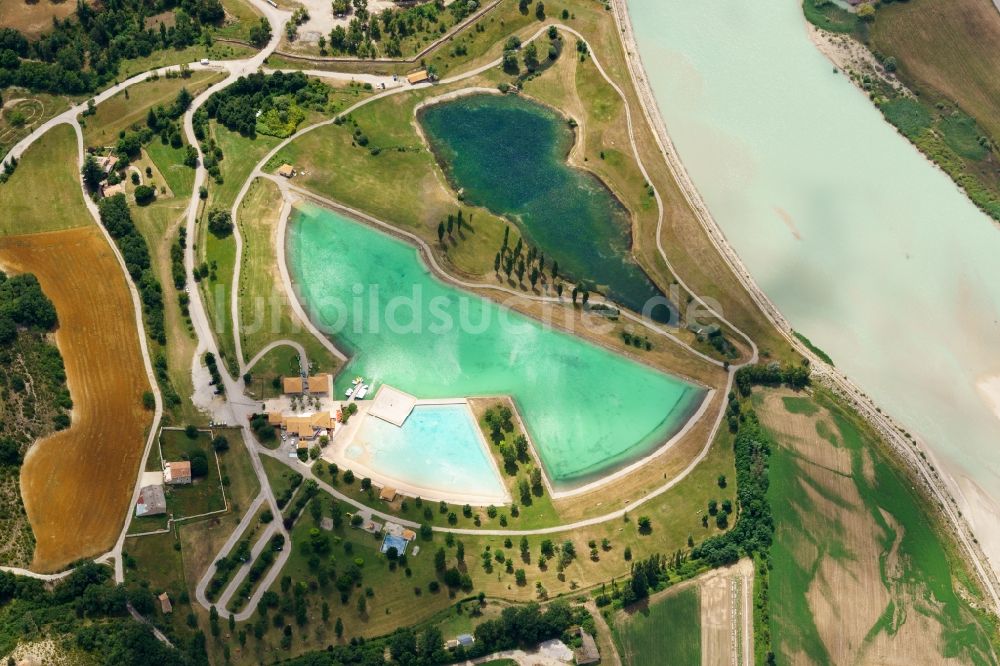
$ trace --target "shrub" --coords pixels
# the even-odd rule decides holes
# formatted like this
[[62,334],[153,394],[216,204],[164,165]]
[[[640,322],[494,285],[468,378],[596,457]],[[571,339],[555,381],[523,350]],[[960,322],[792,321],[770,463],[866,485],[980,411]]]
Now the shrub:
[[134,196],[137,204],[143,206],[147,205],[155,199],[156,193],[155,188],[145,185],[138,185],[134,191]]

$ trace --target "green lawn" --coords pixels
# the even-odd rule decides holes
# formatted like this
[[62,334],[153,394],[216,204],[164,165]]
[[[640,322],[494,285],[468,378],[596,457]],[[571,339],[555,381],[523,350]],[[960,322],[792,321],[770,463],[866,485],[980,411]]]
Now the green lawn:
[[[282,205],[281,195],[276,185],[265,179],[258,179],[253,182],[237,218],[243,241],[243,254],[239,298],[243,351],[247,361],[274,339],[294,339],[305,347],[309,361],[318,371],[337,373],[341,363],[309,332],[292,312],[288,297],[281,283],[276,264],[277,225]],[[285,347],[270,354],[297,357],[291,347]],[[283,375],[298,371],[297,359],[289,370],[289,364],[281,363]],[[261,366],[261,381],[268,373],[266,367]],[[263,391],[270,390],[270,384],[265,384]],[[260,387],[260,381],[256,381],[254,387]]]
[[233,236],[218,238],[207,231],[207,210],[214,208],[230,210],[243,184],[255,165],[271,147],[277,143],[278,139],[261,135],[252,141],[213,123],[212,132],[224,155],[220,165],[223,181],[221,185],[210,182],[208,186],[209,193],[208,206],[203,210],[199,227],[199,255],[210,267],[210,276],[200,283],[205,304],[216,334],[220,353],[232,373],[237,372],[230,307],[230,296],[235,262],[236,248]]
[[616,615],[614,630],[625,666],[682,666],[701,663],[701,614],[699,589],[695,586],[690,586],[680,591],[667,595],[649,606],[644,605]]
[[144,81],[123,90],[98,105],[93,115],[80,117],[84,128],[84,142],[88,147],[112,145],[118,140],[120,131],[133,127],[145,127],[148,111],[157,106],[168,107],[172,104],[181,89],[185,88],[194,96],[222,77],[221,73],[208,71],[192,72],[188,78],[171,78],[161,77]]
[[195,476],[191,485],[166,485],[165,489],[170,513],[177,519],[225,509],[220,473],[211,444],[211,434],[200,431],[195,439],[190,439],[183,431],[163,430],[159,436],[164,462],[187,460],[199,452],[204,454],[208,463],[207,475],[200,478]]
[[250,456],[242,439],[241,430],[237,428],[213,428],[213,435],[225,436],[229,443],[229,449],[218,456],[222,474],[222,481],[233,513],[241,515],[260,492],[260,483],[251,463]]
[[75,132],[69,125],[57,125],[47,132],[25,152],[15,172],[6,184],[0,184],[0,235],[14,235],[58,230],[93,224],[93,219],[85,206],[80,178],[77,168],[78,150]]
[[[289,346],[280,346],[273,349],[263,356],[250,370],[252,377],[252,381],[248,387],[247,392],[251,397],[262,400],[277,397],[282,394],[280,379],[284,376],[300,374],[300,367],[299,356],[295,349]],[[276,440],[270,444],[277,446]]]

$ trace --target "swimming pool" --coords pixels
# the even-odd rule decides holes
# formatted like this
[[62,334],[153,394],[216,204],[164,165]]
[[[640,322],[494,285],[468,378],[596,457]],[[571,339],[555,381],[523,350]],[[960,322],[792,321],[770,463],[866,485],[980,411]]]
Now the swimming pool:
[[402,487],[408,493],[433,497],[437,494],[452,497],[465,497],[472,504],[506,503],[507,494],[468,406],[464,403],[440,405],[417,405],[400,428],[374,416],[366,415],[344,453],[347,459],[371,470],[386,481]]

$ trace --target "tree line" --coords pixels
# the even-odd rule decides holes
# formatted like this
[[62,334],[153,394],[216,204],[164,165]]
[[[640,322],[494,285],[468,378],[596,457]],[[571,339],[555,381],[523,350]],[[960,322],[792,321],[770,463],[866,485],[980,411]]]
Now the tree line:
[[152,270],[148,245],[134,223],[124,194],[117,194],[111,197],[101,199],[98,205],[101,222],[115,241],[121,252],[128,272],[139,291],[150,336],[162,345],[166,343],[162,290],[158,280]]
[[[13,28],[0,28],[0,88],[14,85],[53,93],[84,94],[105,87],[116,79],[122,61],[149,56],[158,50],[181,49],[210,39],[206,27],[223,21],[225,14],[220,0],[158,0],[152,3],[141,0],[109,0],[97,6],[78,1],[75,14],[63,20],[54,17],[51,30],[32,41]],[[169,12],[171,16],[154,27],[146,27],[147,19],[163,12]]]
[[278,72],[269,75],[257,72],[240,78],[230,86],[212,95],[203,107],[208,118],[214,119],[231,130],[251,138],[257,136],[257,111],[266,112],[274,106],[275,98],[285,95],[291,96],[297,105],[324,110],[328,101],[329,87],[319,81],[311,80],[300,71],[289,74]]
[[148,589],[133,588],[112,584],[110,568],[86,561],[61,581],[49,583],[0,571],[0,651],[9,654],[17,644],[57,636],[68,636],[72,645],[102,663],[130,666],[145,666],[150,663],[208,666],[204,633],[198,632],[188,641],[173,640],[178,649],[168,647],[157,640],[148,626],[139,623],[128,616],[128,604],[141,613],[151,613],[154,609],[153,595]]

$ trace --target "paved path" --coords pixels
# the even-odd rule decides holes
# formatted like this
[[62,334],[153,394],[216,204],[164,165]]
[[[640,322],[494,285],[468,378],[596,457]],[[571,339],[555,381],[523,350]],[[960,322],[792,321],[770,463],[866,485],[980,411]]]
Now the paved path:
[[300,361],[300,366],[303,371],[308,371],[309,363],[307,354],[303,346],[299,342],[285,339],[274,341],[264,346],[257,354],[241,367],[241,374],[249,371],[268,353],[274,349],[283,346],[287,346],[291,347],[298,353]]
[[[937,476],[900,435],[894,422],[876,409],[875,405],[849,379],[827,366],[793,336],[787,322],[754,282],[712,218],[674,151],[642,71],[624,0],[612,0],[615,19],[623,36],[630,75],[640,98],[640,105],[671,171],[716,248],[727,261],[738,278],[769,319],[797,350],[811,361],[814,371],[837,389],[890,440],[895,447],[919,472],[941,503],[946,515],[956,528],[958,538],[968,552],[996,607],[1000,608],[1000,599],[978,549],[972,543],[971,532],[958,514],[954,501]],[[193,129],[192,114],[215,92],[228,86],[240,76],[255,72],[276,48],[290,14],[270,6],[262,0],[249,0],[272,24],[272,40],[261,52],[246,60],[222,62],[206,66],[196,63],[190,65],[192,70],[210,69],[228,72],[227,78],[198,96],[184,117],[184,131],[189,143],[198,148]],[[273,532],[288,535],[279,522],[280,513],[260,461],[260,453],[288,461],[259,447],[244,422],[253,404],[238,397],[243,395],[242,378],[229,377],[224,364],[219,364],[228,398],[222,400],[217,410],[227,421],[241,425],[244,442],[262,489],[254,505],[266,502],[276,517]],[[208,351],[219,357],[218,349],[199,290],[194,288],[190,305],[191,319],[199,342],[192,366],[193,377],[204,381],[206,374],[201,366],[201,356]],[[474,530],[450,528],[434,528],[438,531],[462,534],[496,535],[544,534],[569,530],[621,518],[626,508],[599,517],[537,530]],[[30,145],[51,128],[64,123],[72,125],[77,133],[82,166],[82,134],[76,117],[87,105],[80,104],[46,121],[11,149],[10,155],[19,158]],[[347,109],[346,113],[385,96],[428,85],[390,87],[385,78],[315,71],[314,75],[343,80],[353,79],[387,88]],[[689,473],[706,455],[724,416],[721,409],[705,446],[693,462],[673,479],[630,505],[631,510],[668,490]],[[259,163],[242,187],[233,209],[234,219],[251,181],[257,177],[270,177],[260,169],[280,149],[306,132],[331,123],[332,119],[300,131],[282,142]],[[205,168],[196,169],[192,198],[187,215],[188,238],[196,238],[196,223],[200,201],[197,194],[206,177]],[[307,469],[304,475],[314,479],[324,490],[369,514],[411,525],[415,524],[363,506],[318,479]],[[659,254],[683,288],[694,295],[673,268],[662,246],[663,203],[659,193],[653,189],[659,212],[657,243]],[[121,549],[131,517],[131,511],[115,548],[97,561],[115,559],[115,580],[123,580]],[[148,78],[153,72],[145,72],[94,96],[94,104],[99,104],[123,89]],[[752,351],[751,363],[758,359],[757,348],[750,338],[695,295],[705,308],[746,341]],[[144,358],[156,400],[156,423],[162,411],[162,401],[151,369],[145,337],[140,335]],[[630,107],[626,100],[625,109],[630,141],[641,172],[649,180],[647,171],[639,158]],[[538,300],[553,300],[499,287],[451,279],[469,288],[488,288]],[[498,60],[441,82],[449,83],[473,77],[498,65]],[[195,243],[189,243],[184,256],[189,283],[196,284],[193,277]],[[142,330],[141,311],[135,286],[129,281],[138,328]],[[624,94],[594,57],[595,67],[624,100]],[[444,271],[434,261],[429,247],[420,239],[412,236],[437,271]],[[636,322],[687,347],[684,343],[671,334],[640,320]],[[13,571],[47,580],[55,580],[68,572],[46,575],[20,570]],[[241,532],[238,528],[229,538],[220,553],[231,548]],[[570,27],[556,24],[559,29],[582,40],[582,36]],[[270,570],[276,576],[284,561],[280,556]],[[248,618],[257,604],[252,599],[243,612]],[[146,444],[143,467],[155,432],[154,428]],[[732,387],[734,367],[730,367],[726,390]],[[117,246],[108,238],[109,243],[125,269]],[[258,587],[257,599],[268,586],[266,579]],[[527,42],[536,39],[547,29],[547,24]],[[88,207],[96,218],[96,208],[88,198]],[[155,71],[178,70],[179,66],[159,68]],[[296,189],[285,183],[283,194]],[[247,367],[240,352],[240,368]],[[333,344],[313,330],[317,338]],[[373,223],[385,224],[364,215]],[[271,344],[291,344],[287,340]],[[285,559],[290,548],[281,553]],[[287,217],[287,200],[283,216]]]

